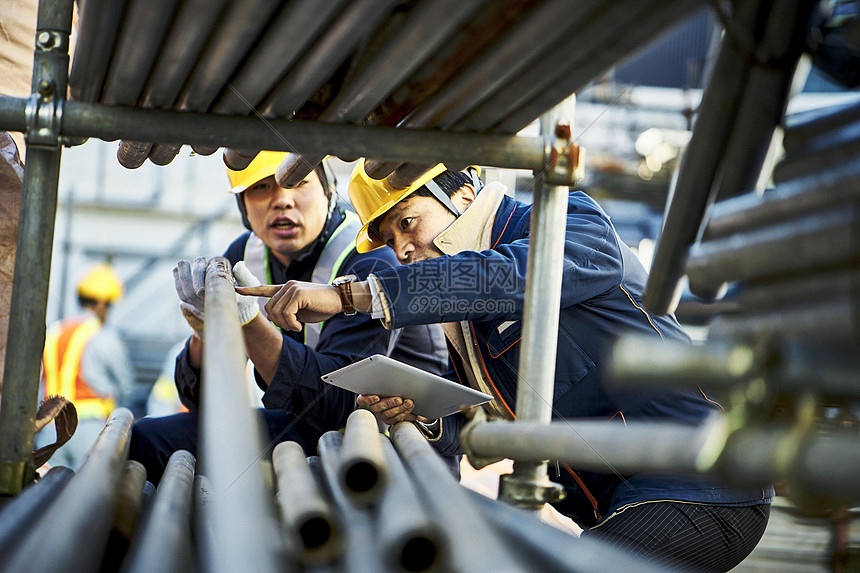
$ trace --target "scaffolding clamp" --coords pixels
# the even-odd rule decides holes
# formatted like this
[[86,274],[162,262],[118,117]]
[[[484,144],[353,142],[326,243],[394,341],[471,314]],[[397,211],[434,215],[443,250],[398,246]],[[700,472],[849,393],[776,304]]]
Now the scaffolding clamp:
[[517,506],[528,508],[540,509],[544,503],[556,503],[562,501],[566,496],[564,489],[560,484],[550,481],[544,472],[543,477],[538,479],[527,479],[511,474],[500,475],[498,499],[506,500]]
[[573,186],[584,178],[584,158],[585,150],[572,141],[572,130],[569,121],[561,118],[556,124],[554,130],[554,137],[547,140],[545,155],[545,164],[546,182],[552,185],[567,186]]
[[26,137],[28,146],[55,149],[60,146],[60,131],[62,122],[63,102],[62,98],[55,97],[54,83],[44,79],[39,82],[37,91],[29,97],[25,110],[27,120]]

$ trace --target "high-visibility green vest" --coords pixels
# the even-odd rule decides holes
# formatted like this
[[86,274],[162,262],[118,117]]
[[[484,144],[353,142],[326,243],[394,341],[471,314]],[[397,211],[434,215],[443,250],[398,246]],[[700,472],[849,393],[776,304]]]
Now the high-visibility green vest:
[[[339,274],[340,268],[345,260],[355,248],[355,241],[361,226],[359,218],[353,212],[345,211],[345,218],[328,239],[312,272],[311,282],[329,285]],[[269,249],[258,236],[251,232],[245,247],[244,260],[247,267],[257,278],[265,278],[265,284],[272,284],[273,280],[269,260]],[[310,323],[304,325],[304,342],[312,348],[316,348],[324,323]],[[264,298],[258,298],[261,312],[266,317],[264,306],[268,300]]]

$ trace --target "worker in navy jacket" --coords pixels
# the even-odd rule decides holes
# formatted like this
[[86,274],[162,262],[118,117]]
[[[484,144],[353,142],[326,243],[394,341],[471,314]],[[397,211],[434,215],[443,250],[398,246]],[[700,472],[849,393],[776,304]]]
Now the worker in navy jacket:
[[[447,368],[447,352],[440,327],[421,325],[390,331],[366,314],[338,315],[322,324],[312,324],[297,332],[280,332],[265,316],[265,299],[239,296],[239,311],[246,351],[253,364],[255,380],[262,390],[263,415],[273,441],[293,440],[301,444],[309,455],[314,454],[317,441],[324,432],[344,427],[348,415],[355,409],[355,394],[321,381],[321,376],[373,354],[384,354],[437,374]],[[361,226],[356,216],[337,205],[333,175],[323,162],[293,189],[279,188],[273,175],[288,153],[262,151],[244,171],[228,170],[232,192],[236,194],[243,221],[249,231],[237,238],[224,253],[240,283],[255,284],[300,280],[328,284],[341,274],[365,279],[371,272],[399,265],[393,253],[383,250],[357,254],[354,239]],[[173,271],[181,308],[194,333],[176,359],[175,380],[180,400],[190,413],[140,420],[133,429],[130,457],[146,465],[149,480],[157,483],[171,453],[181,448],[195,453],[197,441],[196,416],[200,392],[205,295],[198,294],[204,283],[206,259],[200,257],[194,261],[180,261]]]
[[[482,188],[478,179],[437,166],[404,191],[368,177],[360,161],[351,179],[350,199],[364,224],[356,243],[361,253],[387,244],[404,266],[372,272],[367,281],[350,284],[351,305],[380,319],[389,328],[442,322],[457,380],[495,397],[485,408],[492,417],[513,419],[517,392],[519,346],[527,264],[531,207],[507,197],[498,183]],[[649,395],[613,392],[604,385],[601,358],[620,333],[641,333],[667,340],[689,340],[673,316],[651,316],[640,303],[647,276],[643,266],[618,237],[606,213],[583,192],[571,192],[568,203],[553,406],[556,418],[594,418],[622,424],[628,421],[669,421],[696,424],[720,407],[702,391],[674,391]],[[736,489],[727,487],[710,477],[642,474],[627,476],[574,470],[562,463],[560,473],[549,477],[563,485],[568,497],[554,506],[582,526],[586,533],[658,562],[707,571],[727,571],[753,550],[766,527],[773,488]],[[325,319],[343,308],[344,288],[289,283],[267,305],[271,320],[284,328],[298,329],[305,322]],[[459,414],[430,422],[414,416],[412,401],[398,397],[360,396],[357,403],[367,406],[386,424],[413,420],[442,454],[459,452],[458,434],[466,419]]]

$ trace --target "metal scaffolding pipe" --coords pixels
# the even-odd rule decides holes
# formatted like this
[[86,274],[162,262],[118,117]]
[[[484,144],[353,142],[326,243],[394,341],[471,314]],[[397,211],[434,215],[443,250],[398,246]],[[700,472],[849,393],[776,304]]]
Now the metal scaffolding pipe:
[[780,223],[744,233],[696,244],[690,251],[686,266],[691,292],[704,296],[717,291],[722,284],[729,282],[760,279],[801,273],[811,274],[813,269],[845,264],[857,258],[859,247],[855,241],[860,223],[857,207],[852,202],[846,206],[808,215],[801,219]]
[[122,563],[134,535],[140,514],[144,487],[146,480],[146,471],[143,465],[137,461],[129,460],[125,462],[120,476],[117,494],[116,508],[105,552],[102,558],[102,570],[117,571]]
[[619,338],[611,352],[607,377],[610,384],[623,390],[643,390],[705,387],[713,391],[723,390],[761,378],[770,389],[797,395],[808,392],[831,398],[860,398],[860,387],[856,383],[857,373],[860,369],[860,360],[845,348],[829,345],[816,345],[791,339],[775,341],[767,347],[756,348],[746,343],[720,339],[697,345],[656,341],[648,337],[630,335]]
[[[164,42],[159,48],[158,56],[140,99],[142,106],[163,109],[170,109],[177,100],[183,87],[193,72],[205,46],[214,35],[219,25],[227,0],[186,0],[180,3]],[[149,157],[157,165],[167,165],[175,158],[181,146],[157,144],[146,149],[147,153],[154,151]],[[129,157],[118,158],[121,164],[133,169],[144,149],[138,148]],[[136,141],[160,141],[156,138],[150,139],[131,136]],[[130,164],[123,163],[123,158]]]
[[[456,129],[462,131],[484,131],[500,122],[517,107],[570,74],[576,73],[585,53],[583,47],[589,45],[589,37],[598,34],[606,34],[611,27],[621,24],[632,15],[633,10],[624,2],[608,4],[599,2],[590,1],[578,3],[570,8],[565,19],[578,29],[576,33],[568,35],[552,49],[553,53],[564,57],[542,57],[533,62],[508,83],[504,89],[498,90],[456,123]],[[567,91],[565,98],[577,90]]]
[[279,0],[246,0],[242,2],[230,2],[223,18],[198,59],[174,106],[176,109],[203,112],[208,110],[253,47],[258,37],[268,24],[280,4]]
[[173,453],[168,461],[150,508],[140,525],[122,567],[123,573],[145,573],[153,571],[168,573],[180,573],[192,570],[191,514],[196,460],[188,451],[180,450]]
[[162,109],[173,107],[183,87],[193,71],[195,66],[208,42],[214,35],[227,5],[227,0],[183,0],[175,17],[171,28],[163,44],[158,58],[142,97],[143,106]]
[[787,154],[774,168],[773,177],[774,182],[778,184],[813,173],[819,173],[836,165],[854,160],[860,153],[860,121],[856,121],[838,129],[822,134],[796,147],[791,154]]
[[674,341],[655,339],[649,336],[627,335],[617,339],[610,352],[606,380],[613,386],[627,390],[647,390],[652,389],[689,388],[698,385],[714,389],[747,381],[761,366],[753,347],[742,343],[719,343],[713,342],[703,345],[695,345]]
[[287,117],[304,104],[337,69],[355,49],[359,42],[376,28],[395,5],[395,0],[355,0],[346,5],[346,10],[335,20],[327,31],[310,50],[282,80],[261,106],[260,113],[267,117]]
[[127,457],[133,414],[125,408],[117,408],[111,415],[81,468],[46,512],[36,517],[26,538],[11,552],[2,556],[6,571],[54,571],[59,563],[65,571],[86,573],[99,569],[108,540],[117,502],[117,487]]
[[733,126],[721,164],[713,195],[716,200],[732,197],[755,188],[764,168],[768,177],[772,166],[765,164],[775,129],[784,115],[798,61],[806,46],[807,26],[816,0],[774,0],[761,43],[767,47],[768,65],[751,67],[739,105],[734,113]]
[[576,469],[625,474],[653,471],[680,473],[695,472],[695,458],[704,440],[704,435],[700,428],[691,425],[647,423],[608,424],[605,420],[558,420],[545,425],[533,422],[488,422],[471,427],[461,435],[461,442],[466,450],[478,456],[489,458],[508,458],[530,462],[545,460],[558,460],[567,462]]
[[819,511],[827,507],[853,506],[860,502],[860,489],[856,477],[860,467],[860,449],[855,432],[841,431],[818,435],[811,433],[799,434],[797,428],[773,423],[766,426],[753,426],[742,428],[729,436],[713,469],[729,483],[753,487],[777,481],[785,483],[793,500],[804,503]]
[[672,191],[661,234],[643,295],[643,305],[650,311],[659,315],[670,313],[677,302],[678,289],[687,252],[696,239],[707,207],[712,202],[711,189],[735,121],[726,119],[726,110],[736,110],[742,99],[744,87],[752,65],[751,56],[740,38],[755,38],[757,25],[770,8],[771,3],[764,0],[737,3],[731,20],[735,33],[725,35],[710,79],[705,90],[693,133],[683,157],[679,174]]
[[136,169],[143,165],[149,154],[153,146],[151,143],[126,140],[120,142],[117,151],[117,160],[122,166],[131,169]]
[[420,177],[435,166],[435,164],[430,164],[416,163],[407,161],[398,166],[394,171],[387,176],[387,181],[390,186],[396,189],[406,189]]
[[211,506],[213,493],[212,484],[206,476],[198,472],[194,475],[193,486],[192,515],[193,522],[192,531],[195,553],[194,560],[197,571],[209,571],[213,570],[212,560],[213,556],[207,552],[206,548],[214,545],[213,530],[211,523],[206,520],[206,513]]
[[[104,140],[129,139],[148,141],[178,141],[194,145],[226,146],[251,149],[258,148],[363,157],[368,156],[428,163],[447,162],[454,164],[464,163],[520,169],[542,170],[544,165],[544,143],[538,138],[399,129],[381,126],[375,127],[327,124],[310,121],[268,120],[264,123],[257,118],[209,115],[201,113],[118,107],[66,101],[63,112],[62,135],[97,137]],[[20,131],[26,127],[25,117],[15,115],[27,102],[0,95],[0,128]]]
[[279,186],[286,188],[294,187],[307,177],[321,161],[325,158],[325,154],[305,154],[291,153],[278,166],[275,173],[275,178]]
[[818,136],[838,129],[846,125],[860,121],[860,102],[851,102],[851,103],[832,106],[822,109],[817,109],[792,115],[786,118],[784,131],[783,144],[787,153],[792,154],[796,148]]
[[850,200],[860,197],[860,189],[854,184],[860,177],[860,163],[853,159],[836,167],[786,182],[763,194],[755,192],[715,203],[709,217],[703,236],[704,241],[751,230],[793,217],[797,217],[819,210],[826,209]]
[[[383,571],[385,567],[381,550],[378,544],[375,529],[376,524],[371,514],[371,508],[355,506],[342,487],[339,476],[343,435],[336,431],[329,431],[322,435],[318,442],[319,464],[324,481],[327,485],[331,499],[341,518],[344,528],[344,552],[339,564],[347,573],[362,573],[368,571]],[[316,461],[310,467],[315,467]]]
[[178,154],[182,146],[181,144],[156,143],[152,145],[148,156],[151,162],[160,166],[165,166],[172,162]]
[[235,572],[245,568],[250,559],[254,561],[256,572],[279,571],[284,567],[283,542],[278,533],[277,519],[271,491],[267,488],[260,459],[267,448],[261,421],[251,407],[244,381],[245,356],[230,262],[222,257],[216,257],[208,262],[205,280],[205,322],[200,415],[200,458],[203,471],[212,484],[212,500],[199,517],[212,528],[212,537],[205,536],[203,550],[211,557],[213,571]]
[[[72,99],[91,102],[99,100],[114,48],[121,26],[122,19],[128,0],[88,0],[81,4],[75,54],[68,77],[69,91]],[[71,19],[71,10],[67,15]]]
[[369,114],[392,92],[408,79],[411,73],[440,47],[466,20],[482,7],[482,2],[463,2],[459,0],[423,0],[412,9],[394,37],[383,46],[381,51],[343,87],[330,107],[323,115],[323,119],[345,123],[358,122]]
[[434,128],[448,128],[461,119],[478,104],[502,89],[507,82],[537,59],[544,56],[555,43],[570,34],[578,32],[576,20],[568,18],[566,14],[576,11],[581,1],[561,0],[546,0],[533,8],[511,26],[490,48],[474,59],[452,79],[419,104],[400,125],[401,127]]
[[25,124],[19,131],[25,131],[27,146],[16,247],[5,356],[15,358],[5,361],[3,375],[3,405],[0,409],[0,495],[16,495],[31,478],[35,415],[37,408],[42,354],[45,336],[48,291],[61,152],[55,119],[56,109],[66,92],[69,59],[68,52],[73,0],[44,0],[39,3],[31,98],[22,119]]
[[223,153],[223,160],[226,166],[231,169],[236,171],[240,171],[248,167],[253,160],[258,155],[259,150],[254,149],[252,150],[248,149],[226,148]]
[[[343,4],[343,0],[320,3],[314,0],[304,0],[290,3],[283,8],[245,63],[237,72],[213,107],[215,113],[240,115],[255,112],[257,107],[294,66],[310,44],[330,23]],[[294,186],[308,175],[324,156],[304,159],[296,154],[291,154],[286,160],[297,161],[297,165],[281,166],[288,174],[275,174],[279,184],[286,187]],[[224,154],[225,163],[233,170],[244,169],[257,154],[258,150],[236,150]],[[290,177],[298,168],[303,174]]]
[[306,459],[303,449],[297,443],[288,441],[278,444],[273,451],[273,461],[277,482],[277,499],[281,520],[288,535],[296,538],[296,542],[289,546],[298,546],[297,555],[300,561],[307,563],[328,563],[334,561],[343,552],[343,527],[324,494]]
[[[548,425],[552,416],[562,281],[569,187],[547,185],[546,179],[535,172],[536,185],[530,223],[531,239],[529,243],[527,273],[522,322],[522,338],[519,357],[519,370],[516,398],[516,419]],[[562,491],[548,480],[546,462],[542,460],[516,460],[511,474],[501,477],[499,488],[499,499],[533,509],[539,509],[545,502],[557,500]],[[553,141],[557,117],[551,113],[541,119],[541,131],[550,146]]]
[[[482,110],[459,125],[458,130],[490,125],[487,121],[494,121],[494,132],[515,133],[528,125],[544,112],[585,87],[598,76],[681,19],[690,15],[692,11],[704,4],[701,0],[677,0],[666,2],[638,2],[614,3],[600,7],[598,12],[590,15],[573,37],[561,44],[556,51],[570,56],[569,60],[561,63],[548,59],[537,63],[495,97],[482,105]],[[591,48],[600,45],[600,50]]]
[[466,489],[461,486],[438,454],[414,425],[408,422],[401,422],[392,427],[390,433],[392,441],[428,510],[429,516],[438,523],[444,524],[444,529],[450,549],[450,563],[454,563],[462,571],[520,571],[528,569],[527,562],[522,560],[523,556],[514,554],[511,547],[507,545],[489,529],[480,511],[472,502]]
[[713,319],[709,332],[709,338],[754,339],[777,339],[787,337],[798,337],[807,339],[811,343],[857,344],[860,340],[860,307],[856,295],[834,297],[829,295],[825,300],[815,299],[804,301],[803,305],[781,309],[776,309],[763,312],[754,312],[733,316],[720,316]]
[[33,522],[34,516],[42,515],[59,496],[75,474],[69,467],[55,466],[50,470],[39,480],[30,484],[19,493],[16,497],[6,500],[0,511],[0,556],[9,555],[15,546],[20,544],[22,539],[28,534]]
[[389,570],[406,572],[449,571],[455,566],[449,559],[448,541],[443,532],[441,526],[430,518],[403,463],[389,440],[385,439],[382,443],[391,478],[380,499],[378,510],[378,543],[382,548]]
[[853,268],[822,272],[807,276],[795,277],[784,280],[745,284],[741,292],[739,300],[741,307],[754,312],[759,312],[764,310],[783,309],[805,304],[809,301],[818,299],[825,291],[831,298],[850,298],[853,293],[860,293],[860,269]]
[[[116,47],[112,52],[112,59],[101,96],[103,102],[124,105],[135,105],[140,98],[160,50],[161,43],[155,39],[165,38],[178,3],[173,0],[128,0],[128,6]],[[88,9],[85,2],[84,13]],[[98,35],[105,34],[103,30]]]
[[389,481],[386,458],[382,448],[382,438],[376,418],[369,410],[357,409],[350,414],[347,420],[340,455],[338,478],[352,501],[358,505],[370,505],[376,502]]
[[227,85],[228,89],[223,91],[212,107],[212,111],[221,114],[248,114],[254,110],[298,61],[312,43],[329,25],[334,16],[343,6],[345,0],[337,0],[321,3],[316,0],[299,0],[290,2],[283,6],[242,66],[237,69]]

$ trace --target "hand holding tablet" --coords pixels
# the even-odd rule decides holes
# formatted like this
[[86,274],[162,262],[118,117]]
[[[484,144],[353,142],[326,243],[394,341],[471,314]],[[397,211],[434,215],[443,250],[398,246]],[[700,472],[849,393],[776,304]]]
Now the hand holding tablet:
[[490,401],[492,396],[382,355],[374,355],[322,376],[325,382],[363,395],[396,396],[412,400],[415,405],[413,413],[429,419],[440,418],[457,412],[463,406],[476,406]]

